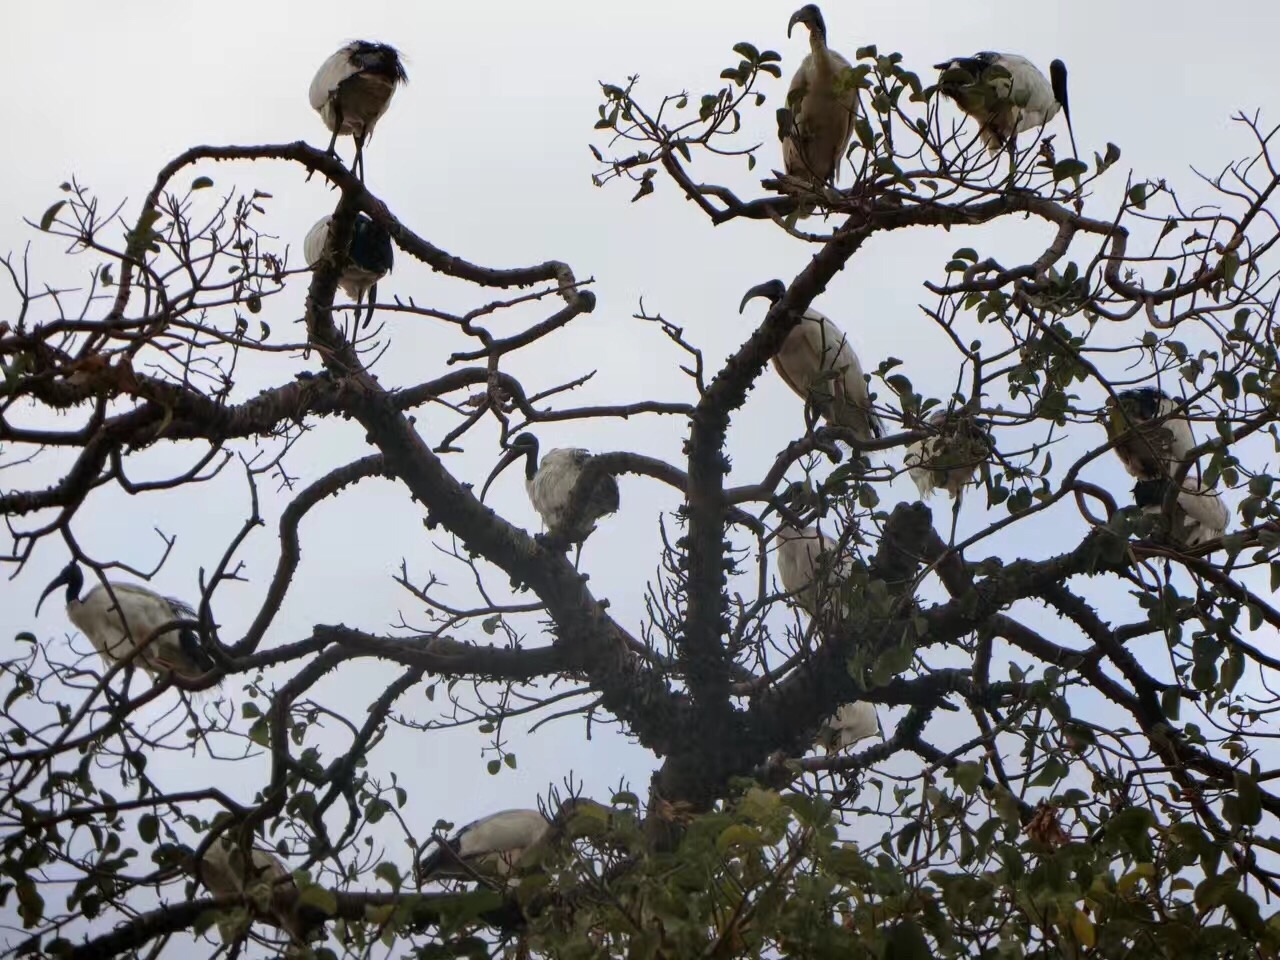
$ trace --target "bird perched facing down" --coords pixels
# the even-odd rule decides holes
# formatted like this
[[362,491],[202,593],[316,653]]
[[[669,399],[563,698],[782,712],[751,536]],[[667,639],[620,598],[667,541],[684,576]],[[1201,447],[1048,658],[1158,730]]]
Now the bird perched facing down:
[[[823,314],[810,307],[789,334],[773,358],[774,369],[793,392],[815,408],[830,425],[851,429],[859,441],[865,442],[882,435],[882,426],[872,407],[867,385],[858,357],[843,332]],[[775,305],[785,294],[786,288],[782,281],[775,279],[748,289],[740,304],[740,315],[751,298],[762,297]]]
[[1105,424],[1108,435],[1115,443],[1115,451],[1128,473],[1141,481],[1167,477],[1178,466],[1186,460],[1189,453],[1196,445],[1190,422],[1185,412],[1176,412],[1180,405],[1157,387],[1144,387],[1121,391],[1107,401],[1108,415]]
[[[809,30],[810,52],[801,62],[791,80],[784,109],[779,111],[779,127],[784,166],[787,175],[809,183],[824,185],[838,179],[839,168],[851,138],[857,101],[857,89],[849,73],[851,65],[843,56],[828,48],[825,22],[817,5],[809,4],[794,12],[789,21],[787,32],[788,38],[796,24],[804,24]],[[798,216],[806,216],[813,210],[811,206],[798,211]]]
[[363,147],[378,121],[385,112],[398,85],[408,80],[397,50],[390,45],[358,40],[349,43],[325,60],[312,81],[309,90],[310,105],[317,111],[332,135],[327,151],[334,154],[337,136],[351,134],[357,149],[351,170],[362,180],[364,172]]
[[1066,120],[1074,154],[1076,150],[1067,97],[1067,70],[1063,61],[1055,59],[1050,65],[1050,80],[1025,57],[1013,54],[984,51],[969,57],[956,58],[934,65],[941,73],[938,85],[939,92],[955,101],[962,111],[979,122],[979,135],[990,153],[997,154],[1007,144],[1011,146],[1017,133],[1043,127],[1061,110]]
[[[1229,518],[1225,503],[1218,493],[1205,487],[1202,483],[1189,476],[1185,480],[1173,507],[1169,526],[1170,538],[1179,545],[1193,547],[1221,537],[1225,532]],[[1140,479],[1133,488],[1134,503],[1145,513],[1158,516],[1162,515],[1164,499],[1172,481],[1168,478]]]
[[837,541],[823,535],[813,526],[802,531],[785,522],[776,532],[780,542],[777,551],[778,576],[785,591],[793,596],[798,606],[811,616],[815,616],[820,602],[825,609],[830,603],[829,594],[835,591],[851,572],[852,562],[850,558],[839,556]]
[[883,735],[874,704],[866,701],[857,701],[842,705],[835,715],[824,722],[819,731],[817,743],[828,753],[841,752],[861,740]]
[[588,451],[578,448],[558,448],[548,451],[539,464],[539,442],[533,434],[525,433],[515,437],[507,451],[486,480],[481,492],[482,501],[494,479],[509,465],[522,457],[526,457],[525,484],[530,501],[543,520],[549,536],[556,541],[580,546],[593,531],[597,520],[618,510],[621,503],[617,481],[613,474],[601,473],[584,498],[577,513],[573,513],[573,492],[583,470],[593,457]]
[[[339,287],[357,304],[355,320],[360,321],[359,305],[368,293],[368,308],[362,327],[367,327],[373,315],[378,283],[394,266],[393,245],[389,231],[361,212],[355,220],[346,264],[338,280]],[[303,251],[308,266],[312,268],[323,258],[330,235],[331,215],[325,215],[309,230],[304,240]]]
[[553,842],[558,834],[568,823],[574,813],[586,806],[601,807],[593,801],[577,798],[570,798],[561,803],[552,821],[535,809],[510,809],[486,816],[464,826],[448,841],[447,850],[439,846],[420,861],[418,873],[420,880],[448,878],[472,878],[477,875],[505,878],[513,872],[527,852],[536,845]]
[[959,497],[963,488],[973,480],[982,464],[989,458],[991,451],[991,438],[966,411],[960,410],[949,412],[941,410],[931,415],[926,422],[937,434],[915,442],[906,447],[904,462],[923,499],[929,499],[935,489],[945,490],[954,499]]
[[[213,896],[219,897],[241,895],[251,902],[259,916],[267,918],[298,943],[324,939],[323,922],[307,922],[297,915],[294,908],[276,903],[277,887],[294,885],[290,873],[282,861],[271,852],[255,847],[251,852],[251,866],[246,867],[244,852],[224,835],[211,844],[199,863],[197,871],[200,880]],[[223,942],[231,943],[242,933],[241,925],[230,919],[219,919],[218,926]]]
[[140,646],[145,647],[132,661],[154,678],[168,671],[189,679],[214,669],[216,663],[203,647],[196,629],[189,625],[169,629],[157,635],[159,629],[178,620],[198,620],[194,610],[180,600],[164,597],[139,585],[110,582],[115,601],[103,585],[94,586],[81,600],[80,592],[84,584],[84,573],[76,562],[72,560],[45,589],[37,603],[36,615],[46,597],[60,586],[66,585],[66,611],[69,619],[90,641],[109,666],[126,659]]

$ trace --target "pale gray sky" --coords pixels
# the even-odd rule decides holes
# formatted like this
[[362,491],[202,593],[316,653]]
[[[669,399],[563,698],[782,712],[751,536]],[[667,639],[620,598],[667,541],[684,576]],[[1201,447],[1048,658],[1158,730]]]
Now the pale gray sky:
[[[691,389],[659,331],[628,319],[640,301],[684,328],[714,371],[760,319],[735,312],[744,289],[766,278],[794,276],[812,252],[767,224],[752,221],[714,228],[659,175],[656,194],[633,206],[627,185],[596,190],[590,181],[598,83],[640,74],[640,95],[714,91],[740,39],[782,52],[784,79],[765,86],[771,102],[746,120],[765,147],[756,174],[739,165],[708,168],[744,196],[757,195],[760,172],[777,165],[773,110],[806,43],[802,32],[786,40],[791,3],[654,1],[634,8],[596,3],[174,3],[88,4],[57,1],[8,7],[0,47],[9,146],[0,156],[0,252],[31,246],[32,277],[62,287],[82,285],[95,263],[22,225],[61,197],[57,184],[74,175],[110,207],[126,197],[131,218],[161,165],[190,145],[306,141],[323,147],[328,135],[306,101],[307,86],[318,64],[344,41],[359,37],[393,43],[404,53],[411,83],[400,91],[367,150],[367,183],[412,229],[449,252],[496,267],[558,259],[596,280],[597,311],[511,366],[532,391],[595,368],[601,372],[571,403],[690,398]],[[1187,166],[1214,172],[1252,147],[1230,116],[1243,108],[1280,121],[1280,70],[1273,51],[1280,11],[1272,0],[1246,0],[1222,11],[1186,0],[921,3],[825,5],[830,43],[849,57],[863,43],[899,51],[922,76],[934,61],[983,49],[1018,51],[1044,66],[1056,56],[1069,63],[1075,134],[1085,155],[1116,141],[1124,155],[1091,209],[1109,217],[1127,171],[1176,183],[1187,195],[1210,199]],[[267,645],[300,640],[315,623],[344,623],[377,632],[419,611],[390,578],[404,557],[419,581],[434,567],[466,597],[465,570],[438,562],[417,510],[398,489],[379,479],[324,504],[303,527],[303,564]],[[642,791],[656,760],[611,730],[596,729],[588,742],[578,721],[511,738],[520,769],[489,777],[479,753],[486,739],[472,730],[422,737],[393,731],[374,758],[376,771],[395,770],[413,793],[408,815],[425,833],[438,816],[458,820],[503,807],[525,805],[571,767],[601,799],[623,778]],[[1043,223],[1018,221],[969,232],[915,231],[874,238],[815,304],[848,331],[867,369],[893,354],[916,383],[951,384],[956,357],[917,307],[953,249],[970,244],[1005,260],[1041,250],[1052,234]],[[197,569],[215,564],[247,505],[242,477],[231,470],[212,486],[134,499],[104,492],[77,522],[80,539],[94,554],[148,566],[160,552],[153,525],[180,538],[159,583],[165,592],[195,597]],[[622,480],[623,511],[603,523],[583,554],[594,588],[632,628],[643,616],[643,586],[658,565],[657,513],[675,505],[664,489],[632,478]],[[296,266],[305,229],[333,206],[335,194],[286,165],[223,164],[183,173],[178,183],[207,172],[217,187],[268,190],[269,230],[294,244]],[[801,428],[799,403],[774,376],[764,377],[731,434],[735,482],[754,480]],[[686,428],[676,419],[644,418],[541,427],[543,444],[638,450],[678,462]],[[21,628],[61,645],[68,626],[57,603],[29,616],[39,591],[67,559],[50,540],[16,582],[0,581],[0,651]],[[452,331],[420,318],[386,316],[392,348],[377,371],[386,385],[428,380],[461,343]],[[250,582],[221,591],[216,613],[225,637],[235,639],[252,618],[275,560],[275,521],[286,498],[264,489],[267,524],[245,551]],[[486,303],[494,294],[449,281],[403,255],[379,292],[454,310]],[[359,430],[327,420],[292,454],[291,469],[305,480],[368,451]],[[362,665],[318,688],[329,704],[358,718],[393,671]],[[242,785],[248,802],[262,767],[175,763],[174,786],[209,780]],[[253,360],[240,370],[238,396],[290,379],[300,364],[278,358]],[[479,484],[497,456],[490,429],[448,462],[459,476]],[[1045,535],[1081,527],[1064,516],[1039,531],[1002,538],[998,548],[1048,554],[1075,543]],[[515,469],[496,485],[491,502],[511,519],[538,528]],[[282,339],[302,309],[305,276],[268,304],[264,314]],[[0,475],[4,488],[41,486],[51,481],[54,459]],[[169,447],[139,457],[141,471],[172,468],[191,453]],[[1128,490],[1120,468],[1109,460],[1092,468],[1090,478]],[[414,716],[430,717],[437,708],[415,692],[401,703]],[[976,529],[986,514],[977,496],[962,517],[961,531]],[[530,309],[494,323],[503,332],[543,315]],[[905,479],[881,500],[915,496]],[[425,413],[419,427],[433,440],[441,436]],[[0,319],[14,300],[2,290]]]

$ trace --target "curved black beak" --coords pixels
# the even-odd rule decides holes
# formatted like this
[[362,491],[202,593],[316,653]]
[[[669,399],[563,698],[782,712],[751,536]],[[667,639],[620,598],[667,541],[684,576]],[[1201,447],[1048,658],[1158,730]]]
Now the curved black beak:
[[[65,567],[53,581],[49,583],[39,598],[34,614],[38,615],[44,600],[53,592],[61,586],[74,586],[83,583],[83,577],[76,562],[73,561]],[[78,593],[78,586],[75,591]]]
[[501,472],[521,457],[525,455],[523,450],[509,448],[492,471],[486,480],[481,490],[479,500],[483,502],[489,488],[492,483]]
[[775,279],[754,286],[747,291],[740,303],[739,313],[742,314],[747,303],[753,298],[762,297],[768,299],[771,303],[775,303],[785,295],[786,289],[782,281]]
[[793,27],[799,23],[804,22],[803,10],[798,10],[793,14],[789,20],[787,28],[787,36],[789,40],[791,37]]

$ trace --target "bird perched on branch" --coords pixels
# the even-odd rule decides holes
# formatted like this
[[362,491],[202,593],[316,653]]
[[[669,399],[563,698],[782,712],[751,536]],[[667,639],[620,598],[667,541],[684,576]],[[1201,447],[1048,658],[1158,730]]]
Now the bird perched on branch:
[[838,542],[822,534],[814,526],[801,530],[785,522],[777,530],[779,545],[777,551],[778,574],[784,590],[794,598],[797,605],[812,617],[817,615],[818,610],[829,606],[832,594],[837,592],[852,570],[852,559],[840,556]]
[[525,485],[530,501],[544,522],[549,538],[556,543],[581,545],[595,529],[596,521],[617,511],[620,505],[620,495],[616,478],[611,473],[599,472],[575,510],[573,494],[581,475],[593,458],[588,451],[578,448],[558,448],[548,451],[539,464],[539,442],[533,434],[525,433],[516,437],[487,479],[481,491],[482,501],[495,478],[509,465],[522,457],[526,458]]
[[1063,61],[1055,59],[1050,65],[1050,80],[1025,57],[1013,54],[984,51],[969,57],[956,58],[934,65],[941,73],[938,84],[938,91],[956,102],[962,111],[979,122],[979,137],[993,156],[1007,145],[1013,150],[1016,134],[1045,126],[1061,109],[1066,120],[1074,154],[1078,155],[1070,118],[1067,91],[1067,70]]
[[842,705],[835,715],[825,721],[819,731],[817,743],[828,753],[843,751],[863,739],[883,735],[874,704],[866,701],[857,701]]
[[905,449],[904,462],[923,499],[929,499],[935,489],[945,490],[953,499],[958,499],[964,487],[972,481],[991,454],[991,438],[966,410],[939,410],[927,419],[928,426],[935,431],[935,435],[912,443]]
[[[779,128],[785,172],[790,177],[821,187],[838,180],[839,168],[851,138],[857,101],[857,88],[852,77],[850,64],[842,55],[828,47],[825,22],[817,4],[808,4],[796,11],[788,21],[787,38],[797,24],[804,24],[809,30],[810,52],[801,62],[791,80],[784,108],[778,111]],[[802,204],[795,215],[802,218],[812,212],[813,206]]]
[[477,875],[504,878],[513,873],[527,853],[536,846],[553,842],[576,812],[593,808],[603,811],[608,809],[593,801],[580,798],[569,798],[560,804],[552,820],[536,809],[510,809],[486,816],[464,826],[443,846],[438,844],[435,850],[420,860],[418,867],[420,881],[445,878],[473,878]]
[[[865,442],[882,435],[881,423],[873,410],[865,378],[857,355],[843,332],[823,314],[810,307],[789,334],[773,358],[774,369],[793,392],[816,410],[831,425],[850,429],[860,441]],[[748,289],[740,304],[740,315],[751,298],[762,297],[774,305],[786,294],[786,288],[781,280],[772,280]]]
[[[257,916],[265,918],[285,932],[298,944],[325,939],[323,920],[302,918],[295,896],[288,902],[280,902],[279,887],[294,887],[290,872],[281,860],[271,852],[255,847],[251,852],[251,864],[246,864],[243,850],[230,842],[225,833],[211,844],[199,863],[197,872],[200,880],[212,895],[219,897],[242,895],[253,907]],[[243,932],[244,923],[221,917],[217,922],[224,943],[233,943]]]
[[71,561],[44,590],[36,606],[36,615],[46,597],[60,586],[66,585],[66,610],[68,618],[90,641],[109,666],[127,659],[141,648],[132,661],[154,678],[170,671],[181,677],[192,678],[214,669],[216,663],[204,648],[193,622],[177,626],[176,621],[197,621],[196,611],[182,601],[162,596],[139,585],[110,582],[111,593],[105,585],[98,584],[81,599],[80,592],[84,584],[84,574],[77,562]]
[[[356,303],[355,320],[360,321],[360,305],[368,294],[368,306],[362,327],[367,327],[373,315],[378,283],[392,268],[394,263],[394,250],[390,234],[384,227],[361,212],[354,222],[351,241],[344,267],[338,281],[340,288]],[[309,267],[314,268],[324,255],[329,241],[332,215],[323,216],[308,232],[303,242],[303,253]]]
[[[1182,489],[1173,505],[1169,525],[1169,536],[1174,543],[1186,547],[1194,547],[1220,537],[1225,533],[1229,518],[1225,503],[1220,495],[1189,475],[1183,482]],[[1163,505],[1172,480],[1166,477],[1138,480],[1133,489],[1134,502],[1146,514],[1163,517]]]
[[1185,411],[1179,412],[1180,404],[1156,387],[1145,387],[1122,391],[1107,400],[1108,415],[1105,424],[1108,435],[1115,445],[1113,449],[1129,474],[1140,480],[1153,480],[1167,477],[1185,460],[1196,445],[1191,425]]
[[363,147],[378,121],[385,112],[398,85],[407,82],[407,76],[397,50],[390,45],[358,40],[347,44],[325,60],[312,81],[309,90],[310,105],[317,111],[332,135],[327,151],[334,155],[337,136],[349,134],[353,136],[356,151],[351,170],[362,180],[364,175]]

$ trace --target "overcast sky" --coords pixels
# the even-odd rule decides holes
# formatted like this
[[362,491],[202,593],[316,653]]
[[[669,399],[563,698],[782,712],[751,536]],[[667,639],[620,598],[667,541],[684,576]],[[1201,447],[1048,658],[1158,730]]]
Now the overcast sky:
[[[111,207],[124,199],[131,218],[162,164],[193,144],[327,143],[327,132],[307,102],[307,85],[320,62],[348,38],[394,43],[405,56],[411,83],[400,91],[367,150],[367,184],[410,227],[448,252],[499,268],[562,258],[595,283],[597,311],[511,366],[532,392],[596,368],[599,375],[566,403],[691,398],[691,388],[661,332],[630,319],[640,303],[683,327],[714,370],[760,320],[759,308],[740,319],[736,306],[745,288],[771,277],[791,278],[813,252],[764,222],[712,226],[659,175],[656,194],[633,206],[629,186],[591,186],[598,83],[640,74],[640,96],[714,91],[740,39],[781,51],[785,79],[767,84],[770,104],[747,117],[747,129],[765,144],[757,172],[719,167],[740,196],[756,196],[760,171],[778,165],[773,111],[806,40],[784,36],[792,5],[778,2],[520,3],[68,3],[7,6],[0,48],[8,137],[0,158],[0,252],[31,248],[31,275],[54,286],[81,286],[95,264],[21,224],[61,197],[56,185],[74,175]],[[1280,12],[1273,0],[1246,0],[1223,9],[1184,0],[922,3],[826,5],[830,43],[851,58],[860,44],[898,51],[923,76],[933,62],[987,48],[1020,52],[1043,66],[1057,56],[1069,64],[1075,134],[1086,157],[1114,140],[1124,155],[1093,211],[1107,217],[1128,169],[1208,199],[1188,167],[1214,172],[1252,147],[1231,115],[1241,109],[1280,121],[1280,70],[1274,52]],[[403,490],[377,479],[316,510],[303,527],[303,564],[267,645],[301,640],[316,623],[342,623],[385,634],[400,615],[421,624],[420,610],[390,579],[404,557],[419,582],[434,568],[465,597],[466,571],[441,561]],[[413,791],[411,816],[426,832],[438,816],[459,821],[503,807],[527,805],[571,767],[598,797],[626,778],[642,793],[656,760],[615,733],[568,720],[510,742],[520,767],[490,778],[475,729],[426,737],[393,732],[374,759],[379,773],[394,769]],[[1036,256],[1053,234],[1040,222],[1012,222],[963,234],[921,230],[874,238],[815,304],[847,330],[868,370],[892,354],[916,383],[950,384],[956,357],[917,307],[953,249],[967,244],[1009,260]],[[196,597],[198,568],[212,568],[247,507],[243,477],[229,470],[224,480],[199,489],[132,499],[106,492],[78,520],[77,533],[93,555],[149,567],[161,550],[153,525],[180,537],[158,584],[165,592]],[[658,565],[657,515],[675,504],[657,485],[623,480],[621,513],[605,521],[583,554],[594,588],[633,629],[643,617],[643,586]],[[223,164],[180,174],[178,184],[207,172],[217,187],[268,190],[268,229],[298,249],[308,226],[334,206],[335,194],[286,165]],[[757,479],[778,450],[802,430],[799,402],[769,374],[758,384],[731,435],[735,483]],[[0,581],[0,650],[22,628],[63,646],[69,626],[57,603],[30,617],[36,595],[67,559],[62,545],[49,540],[16,582]],[[539,428],[543,444],[638,450],[679,462],[684,423],[653,416]],[[422,318],[386,316],[392,349],[376,371],[387,385],[429,380],[462,343],[451,331]],[[220,592],[216,614],[225,639],[234,641],[252,618],[275,562],[275,522],[286,498],[264,488],[267,523],[245,551],[249,581]],[[448,309],[468,309],[492,299],[402,256],[380,291]],[[367,452],[360,430],[325,421],[295,452],[289,465],[304,481]],[[356,720],[394,671],[365,664],[317,689]],[[493,430],[484,430],[448,465],[477,485],[497,457]],[[175,767],[174,784],[235,776],[248,800],[263,771],[200,763]],[[249,364],[238,379],[240,399],[305,367],[279,357]],[[514,469],[496,485],[491,502],[513,521],[538,529]],[[263,313],[283,338],[303,309],[304,276]],[[41,487],[54,480],[49,461],[0,474],[3,488]],[[1041,535],[1003,539],[1001,549],[1048,554],[1074,545]],[[191,452],[167,448],[139,457],[141,473],[188,463]],[[1118,465],[1097,464],[1090,478],[1128,489]],[[439,709],[414,692],[401,707],[423,720]],[[504,334],[545,314],[533,309],[493,323]],[[967,506],[961,529],[977,529],[986,509],[978,496]],[[442,436],[428,413],[418,423],[430,440]],[[11,291],[0,291],[0,320],[12,306]],[[914,493],[903,481],[884,500]],[[1054,530],[1079,530],[1064,518]]]

